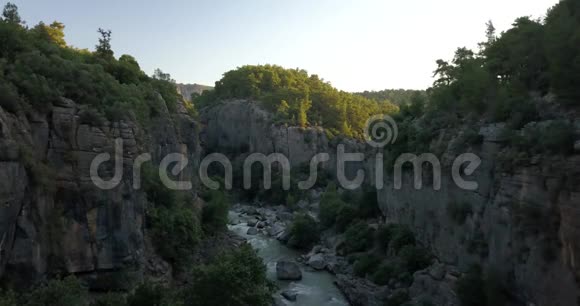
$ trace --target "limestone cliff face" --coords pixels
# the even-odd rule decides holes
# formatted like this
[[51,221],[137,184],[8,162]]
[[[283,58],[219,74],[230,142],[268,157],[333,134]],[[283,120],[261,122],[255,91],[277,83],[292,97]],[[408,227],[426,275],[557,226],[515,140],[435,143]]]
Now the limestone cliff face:
[[[429,247],[441,262],[455,266],[464,271],[471,264],[476,263],[500,273],[506,287],[516,294],[519,300],[536,305],[577,305],[579,293],[577,281],[580,275],[579,261],[580,241],[580,154],[564,158],[536,156],[523,163],[516,164],[514,160],[502,163],[500,126],[484,126],[479,132],[485,138],[481,145],[461,148],[464,152],[452,149],[454,136],[449,136],[450,131],[442,131],[442,137],[431,146],[438,146],[438,142],[449,143],[442,159],[443,168],[441,189],[436,191],[429,183],[418,191],[413,188],[412,177],[409,173],[405,174],[401,190],[394,189],[392,176],[386,179],[386,187],[379,191],[379,203],[387,221],[410,225],[421,241]],[[469,179],[477,181],[480,187],[475,191],[468,191],[457,187],[451,177],[451,162],[456,154],[471,151],[481,157],[483,163]],[[430,181],[428,174],[424,174],[424,182]]]
[[[257,102],[246,100],[234,100],[221,103],[203,111],[201,115],[204,126],[201,139],[207,152],[218,152],[235,156],[245,156],[250,153],[281,153],[288,158],[292,167],[308,164],[317,153],[329,153],[330,161],[323,163],[323,168],[334,174],[336,170],[337,144],[344,144],[346,153],[361,152],[366,150],[365,144],[351,139],[329,139],[321,128],[304,128],[289,126],[281,124],[275,124],[271,114],[261,108]],[[353,178],[356,174],[356,170],[367,168],[369,161],[353,162],[346,163],[346,173],[349,178]]]
[[203,91],[212,89],[212,87],[198,84],[176,84],[176,86],[178,93],[182,95],[184,99],[188,100],[188,102],[191,98],[191,95],[195,93],[199,94],[203,93]]
[[[94,120],[87,122],[83,115],[85,108],[67,99],[61,99],[47,114],[15,115],[0,109],[0,214],[0,276],[4,276],[19,285],[26,285],[61,272],[76,274],[87,278],[91,286],[98,288],[107,282],[103,276],[110,272],[125,269],[138,276],[145,270],[146,254],[144,234],[144,213],[147,200],[144,192],[132,188],[133,177],[132,172],[134,159],[141,153],[151,153],[156,164],[165,154],[175,152],[185,154],[192,161],[198,160],[200,150],[197,138],[197,126],[187,114],[161,114],[144,128],[135,122],[125,121],[110,123],[103,120]],[[89,171],[92,160],[98,154],[107,152],[114,156],[115,141],[118,137],[123,140],[123,177],[119,186],[110,190],[99,190],[91,180]],[[113,162],[102,165],[100,170],[104,179],[113,175]],[[183,173],[184,178],[193,177],[192,166]]]

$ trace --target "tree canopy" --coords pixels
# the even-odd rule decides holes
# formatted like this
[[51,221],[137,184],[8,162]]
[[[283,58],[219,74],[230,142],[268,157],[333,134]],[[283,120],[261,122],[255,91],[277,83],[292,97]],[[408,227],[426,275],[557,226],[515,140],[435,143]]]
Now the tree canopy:
[[145,122],[167,109],[171,112],[175,112],[182,98],[177,92],[174,84],[167,80],[148,77],[140,68],[138,63],[132,56],[124,55],[116,59],[111,48],[111,31],[99,29],[100,36],[95,52],[77,49],[67,46],[64,36],[64,24],[55,21],[49,25],[42,22],[31,28],[25,27],[19,16],[17,7],[9,2],[4,9],[0,27],[0,105],[6,110],[14,112],[29,110],[47,111],[52,103],[63,97],[88,106],[112,121],[134,118],[141,122]]
[[480,50],[475,52],[466,48],[459,48],[451,62],[437,60],[436,80],[432,88],[428,90],[431,110],[453,111],[458,114],[478,113],[488,115],[497,121],[516,120],[515,127],[520,126],[538,117],[538,111],[531,102],[531,94],[543,95],[554,92],[559,103],[564,107],[577,106],[580,100],[580,2],[573,0],[564,0],[549,10],[545,20],[535,20],[525,16],[516,19],[509,30],[496,35],[495,28],[491,22],[487,24],[486,41],[480,43]]
[[233,99],[255,99],[261,101],[266,108],[275,113],[279,122],[294,124],[304,127],[309,126],[322,126],[335,135],[339,134],[351,137],[362,137],[365,123],[370,116],[383,113],[392,113],[397,111],[397,107],[389,102],[379,102],[357,95],[338,90],[317,76],[308,74],[304,69],[286,69],[282,67],[273,65],[259,65],[257,66],[244,66],[225,73],[222,79],[216,82],[214,91],[206,91],[194,101],[201,107],[207,106],[220,100]]

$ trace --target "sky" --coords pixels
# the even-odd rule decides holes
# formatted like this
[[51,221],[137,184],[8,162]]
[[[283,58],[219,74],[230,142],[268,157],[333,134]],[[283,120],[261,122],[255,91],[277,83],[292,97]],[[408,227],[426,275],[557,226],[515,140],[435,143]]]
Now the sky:
[[436,59],[451,59],[456,48],[465,46],[476,49],[478,42],[484,40],[485,22],[492,20],[498,31],[507,30],[516,18],[522,16],[543,17],[548,8],[556,4],[557,0],[296,0],[289,1],[267,0],[209,0],[205,1],[171,0],[158,1],[144,0],[12,0],[19,8],[20,14],[29,26],[42,21],[48,23],[56,20],[65,24],[65,37],[70,46],[93,50],[98,38],[97,28],[112,30],[111,43],[117,57],[126,54],[133,55],[148,74],[159,68],[173,77],[177,82],[212,85],[227,71],[249,64],[276,64],[288,68],[301,68],[318,75],[339,89],[347,91],[379,90],[390,88],[424,89],[432,85]]

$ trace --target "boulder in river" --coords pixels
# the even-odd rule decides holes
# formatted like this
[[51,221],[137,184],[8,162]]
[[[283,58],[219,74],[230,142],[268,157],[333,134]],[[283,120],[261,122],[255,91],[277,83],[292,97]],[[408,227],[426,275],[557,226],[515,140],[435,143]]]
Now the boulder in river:
[[254,227],[250,227],[247,231],[247,233],[245,234],[250,235],[257,235],[258,233],[258,229]]
[[302,278],[302,273],[299,267],[296,263],[288,261],[278,261],[276,265],[276,274],[278,279],[281,280],[301,280]]
[[281,292],[281,295],[287,300],[293,302],[297,300],[297,295],[298,295],[296,291],[292,290],[285,290]]
[[326,266],[326,262],[324,258],[323,254],[315,254],[309,258],[308,263],[309,266],[316,270],[324,270]]
[[285,230],[285,226],[278,222],[276,222],[269,228],[268,229],[268,235],[275,237],[281,233]]

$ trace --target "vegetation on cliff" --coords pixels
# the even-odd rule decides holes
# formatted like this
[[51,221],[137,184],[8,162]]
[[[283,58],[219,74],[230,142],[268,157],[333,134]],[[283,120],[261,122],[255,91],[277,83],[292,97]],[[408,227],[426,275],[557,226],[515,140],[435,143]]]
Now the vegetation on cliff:
[[316,75],[309,75],[305,70],[297,69],[285,69],[279,66],[271,65],[264,65],[252,66],[248,65],[225,73],[222,79],[216,82],[214,91],[206,91],[193,101],[199,108],[204,107],[225,99],[253,99],[260,100],[267,109],[275,113],[278,121],[301,126],[322,126],[334,135],[340,134],[351,137],[362,137],[365,124],[369,117],[376,114],[396,112],[397,107],[388,101],[379,102],[357,95],[337,90]]

